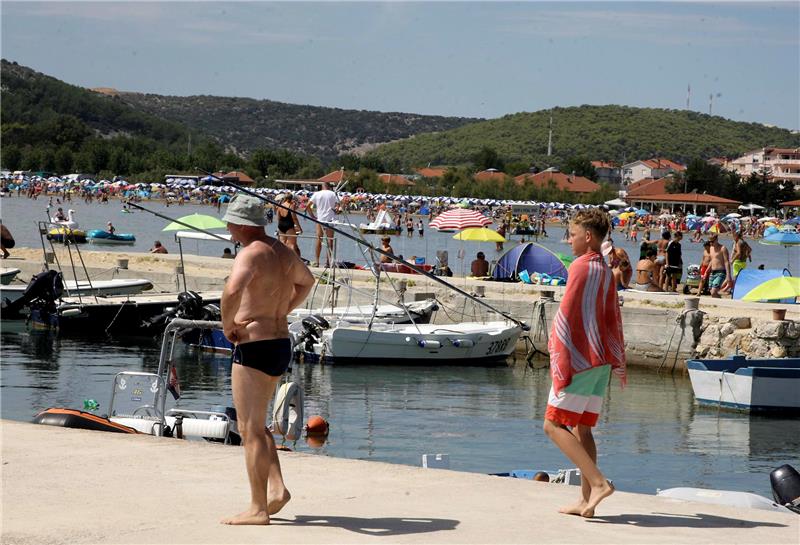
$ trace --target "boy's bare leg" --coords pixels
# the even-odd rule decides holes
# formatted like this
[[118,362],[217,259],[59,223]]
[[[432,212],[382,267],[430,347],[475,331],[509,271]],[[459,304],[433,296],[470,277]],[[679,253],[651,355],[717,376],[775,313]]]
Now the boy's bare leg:
[[[544,421],[544,431],[560,449],[581,471],[582,485],[582,498],[586,498],[586,503],[580,513],[573,513],[573,507],[560,510],[572,514],[579,514],[585,517],[593,517],[596,506],[605,498],[611,495],[614,491],[613,487],[608,483],[596,464],[596,448],[593,437],[589,440],[592,434],[588,427],[588,434],[584,431],[578,430],[578,434],[582,434],[581,439],[586,439],[586,445],[565,427],[549,420]],[[584,482],[589,487],[588,496],[584,496]],[[590,454],[586,447],[587,446],[594,451],[594,459]],[[583,426],[579,428],[587,428]]]
[[[596,447],[590,427],[581,425],[573,427],[571,433],[576,437],[592,460],[596,465]],[[591,488],[587,479],[581,478],[581,497],[576,504],[564,507],[558,510],[560,513],[577,515],[581,515],[588,503],[590,496]]]
[[233,397],[243,442],[247,470],[251,491],[251,499],[249,508],[238,515],[221,520],[222,524],[239,525],[269,525],[268,502],[268,490],[273,484],[273,490],[269,497],[274,498],[283,497],[285,490],[281,476],[276,478],[276,482],[270,483],[268,478],[280,473],[273,441],[271,448],[264,429],[267,409],[270,397],[274,391],[279,377],[272,377],[262,372],[234,363],[231,374]]

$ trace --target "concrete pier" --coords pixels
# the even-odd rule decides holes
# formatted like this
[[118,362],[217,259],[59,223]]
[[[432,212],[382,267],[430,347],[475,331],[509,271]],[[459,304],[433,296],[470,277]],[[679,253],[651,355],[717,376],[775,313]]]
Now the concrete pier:
[[[671,500],[652,496],[618,492],[601,504],[594,520],[557,514],[557,508],[576,499],[578,488],[482,475],[340,459],[296,453],[279,453],[284,475],[294,497],[269,527],[230,527],[219,524],[219,519],[245,509],[249,493],[241,448],[202,442],[65,429],[2,420],[2,541],[3,545],[79,543],[602,543],[660,543],[697,545],[707,543],[798,543],[800,516]],[[614,471],[635,471],[635,460],[605,460],[610,477]]]

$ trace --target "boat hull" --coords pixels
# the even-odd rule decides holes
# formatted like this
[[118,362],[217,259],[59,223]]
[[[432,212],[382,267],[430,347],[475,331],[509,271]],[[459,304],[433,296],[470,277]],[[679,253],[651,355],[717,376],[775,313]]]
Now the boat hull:
[[[104,280],[92,281],[91,285],[86,281],[82,281],[68,280],[64,281],[64,292],[70,296],[100,296],[135,295],[153,288],[153,284],[149,280],[143,279],[119,279],[115,280]],[[12,302],[22,297],[27,287],[19,285],[0,287],[0,297]]]
[[729,409],[759,412],[800,413],[800,358],[788,358],[768,360],[748,360],[742,357],[735,357],[729,360],[689,360],[687,364],[692,385],[697,402],[703,405],[711,405]]
[[87,233],[87,239],[90,243],[97,244],[122,245],[130,245],[135,244],[136,240],[135,236],[132,234],[112,234],[102,230],[92,230]]

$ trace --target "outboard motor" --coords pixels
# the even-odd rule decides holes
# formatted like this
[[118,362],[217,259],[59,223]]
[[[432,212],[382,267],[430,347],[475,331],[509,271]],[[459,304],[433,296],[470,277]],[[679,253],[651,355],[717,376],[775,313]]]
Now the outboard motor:
[[313,352],[313,345],[320,342],[322,338],[322,331],[330,328],[330,324],[324,317],[315,314],[306,317],[302,319],[301,323],[303,327],[303,331],[297,336],[294,343],[297,348],[307,352]]
[[203,319],[204,313],[202,297],[197,293],[193,291],[181,292],[178,296],[178,305],[174,308],[152,317],[143,322],[142,328],[151,330],[155,333],[160,334],[163,330],[167,323],[171,321],[175,318],[181,318],[193,320]]
[[773,470],[770,474],[770,482],[774,498],[777,503],[784,506],[800,515],[800,473],[788,463]]
[[33,276],[26,289],[18,299],[12,302],[7,302],[3,307],[3,317],[7,319],[11,319],[19,316],[22,309],[26,307],[37,307],[50,312],[54,313],[56,309],[56,303],[61,297],[63,293],[63,274],[54,270],[47,270]]

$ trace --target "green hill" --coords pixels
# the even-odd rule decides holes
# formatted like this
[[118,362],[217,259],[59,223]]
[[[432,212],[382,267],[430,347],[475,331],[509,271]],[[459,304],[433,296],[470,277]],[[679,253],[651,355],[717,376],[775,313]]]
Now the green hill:
[[[658,156],[684,162],[694,158],[708,158],[718,156],[736,156],[748,150],[765,146],[800,147],[800,134],[756,123],[743,123],[690,111],[627,107],[610,105],[562,108],[510,115],[497,119],[474,123],[441,133],[418,135],[401,141],[382,145],[368,155],[401,169],[430,163],[454,165],[467,163],[484,148],[491,148],[506,162],[525,162],[539,167],[560,166],[568,159],[578,157],[619,163]],[[548,129],[551,115],[553,122],[553,157],[547,158]]]
[[258,148],[285,149],[330,160],[340,154],[371,148],[378,144],[402,139],[416,134],[453,129],[475,121],[470,118],[432,116],[404,113],[391,113],[310,106],[244,98],[208,96],[191,96],[185,97],[132,93],[120,93],[118,98],[138,110],[181,123],[213,138],[222,145],[246,153]]

